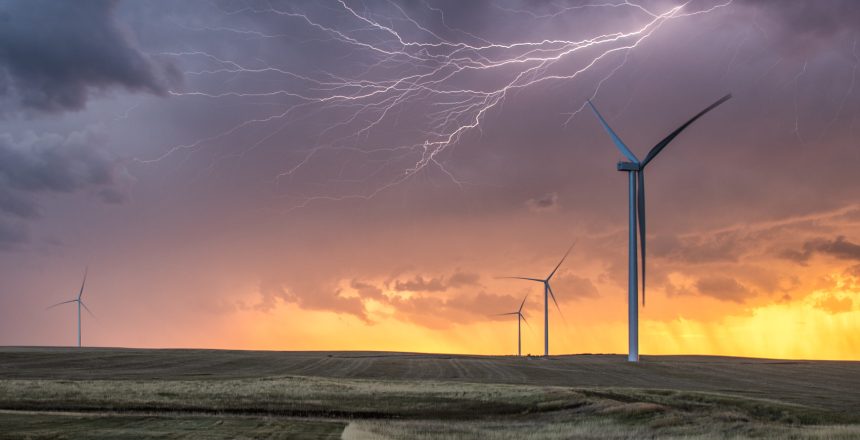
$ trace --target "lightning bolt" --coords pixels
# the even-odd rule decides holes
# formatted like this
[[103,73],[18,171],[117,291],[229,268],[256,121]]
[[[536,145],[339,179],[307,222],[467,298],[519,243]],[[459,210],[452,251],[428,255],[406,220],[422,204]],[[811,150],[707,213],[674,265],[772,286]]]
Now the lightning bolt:
[[[461,143],[467,134],[481,133],[483,121],[516,92],[542,84],[571,82],[611,59],[619,59],[593,88],[592,98],[598,94],[602,85],[625,65],[631,52],[670,21],[707,13],[730,5],[733,0],[728,0],[700,10],[688,10],[688,2],[657,12],[630,1],[582,4],[560,8],[547,14],[496,7],[502,12],[526,17],[530,20],[550,20],[588,8],[614,9],[625,8],[639,16],[637,26],[576,40],[555,39],[497,42],[447,25],[444,11],[424,1],[424,7],[441,20],[442,27],[463,40],[447,39],[413,17],[394,1],[388,1],[388,14],[359,9],[346,0],[336,0],[326,7],[337,13],[336,25],[328,24],[324,17],[273,5],[245,7],[231,11],[220,10],[225,17],[245,15],[282,19],[319,35],[318,41],[328,41],[366,57],[368,63],[349,65],[350,74],[318,70],[314,75],[295,73],[263,60],[241,61],[198,50],[157,53],[153,56],[170,57],[202,67],[184,71],[187,79],[229,77],[223,90],[170,90],[172,98],[221,102],[239,100],[275,106],[275,111],[242,120],[218,132],[181,145],[174,145],[155,157],[135,159],[139,164],[155,164],[180,153],[191,155],[220,140],[243,134],[246,138],[231,153],[218,155],[210,165],[229,158],[241,158],[275,139],[287,129],[306,123],[315,117],[331,121],[331,125],[319,131],[312,146],[288,150],[299,158],[271,178],[276,188],[286,188],[281,197],[294,200],[293,209],[320,200],[369,199],[429,169],[437,169],[446,179],[458,186],[466,184],[447,168],[442,154]],[[316,160],[331,153],[348,154],[335,176],[327,176],[328,181],[351,187],[328,194],[296,194],[291,180]],[[283,39],[286,35],[220,25],[187,27],[191,31],[225,33],[247,39]],[[405,115],[417,112],[422,114],[421,121],[409,123],[409,140],[388,142],[375,140]],[[237,78],[277,76],[281,86],[264,90],[244,90],[233,84]],[[568,116],[565,125],[584,109],[584,103]],[[357,189],[359,183],[369,183],[366,188]]]
[[800,132],[800,119],[799,96],[799,89],[801,77],[805,74],[808,64],[808,60],[804,62],[804,63],[801,69],[795,77],[794,80],[795,85],[794,102],[795,118],[793,131],[798,140],[801,145],[805,144],[805,141]]
[[858,68],[860,68],[860,55],[858,55],[858,37],[855,36],[852,43],[851,54],[853,61],[851,69],[850,81],[845,93],[842,98],[832,119],[828,121],[818,138],[817,142],[821,142],[824,137],[829,133],[831,128],[835,124],[842,114],[847,103],[854,92]]

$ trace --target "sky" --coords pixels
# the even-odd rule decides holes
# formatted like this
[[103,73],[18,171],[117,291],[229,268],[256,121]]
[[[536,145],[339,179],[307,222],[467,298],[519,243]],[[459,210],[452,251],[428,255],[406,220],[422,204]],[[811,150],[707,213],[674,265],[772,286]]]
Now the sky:
[[647,304],[640,308],[640,353],[860,360],[860,62],[860,4],[851,0],[800,1],[750,0],[535,1],[369,0],[278,1],[230,0],[173,2],[0,0],[0,345],[73,345],[77,338],[75,305],[47,306],[75,298],[87,267],[83,345],[293,350],[372,350],[485,354],[516,354],[516,318],[508,315],[526,298],[523,352],[542,353],[543,298],[541,285],[504,276],[545,277],[573,242],[577,243],[552,282],[559,308],[550,303],[550,353],[625,353],[627,348],[627,178],[615,168],[622,157],[585,104],[589,98],[639,157],[676,127],[728,92],[734,97],[691,125],[649,165],[647,176],[648,259]]

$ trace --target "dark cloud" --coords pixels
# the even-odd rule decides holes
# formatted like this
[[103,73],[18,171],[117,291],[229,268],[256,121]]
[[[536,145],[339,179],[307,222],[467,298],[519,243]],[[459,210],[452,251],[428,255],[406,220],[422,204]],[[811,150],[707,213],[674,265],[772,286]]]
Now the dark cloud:
[[0,135],[0,213],[21,218],[33,218],[38,216],[37,197],[42,194],[59,193],[70,193],[87,190],[97,190],[100,199],[114,204],[122,201],[122,193],[112,186],[117,183],[118,160],[103,147],[105,140],[99,133],[90,130],[73,133],[66,137],[54,134],[40,134],[29,133],[19,140],[9,135]]
[[558,201],[559,196],[557,192],[552,192],[536,198],[530,199],[526,202],[526,204],[530,210],[537,212],[544,212],[557,210],[559,206]]
[[860,261],[860,245],[850,242],[844,236],[840,236],[833,240],[817,240],[806,244],[807,248],[839,259]]
[[112,0],[82,0],[73,2],[42,0],[11,0],[0,3],[0,96],[15,106],[42,111],[52,112],[82,109],[93,92],[115,87],[164,95],[168,81],[178,78],[178,73],[171,65],[151,60],[134,46],[130,37],[116,21],[114,12],[117,2]]
[[[363,301],[373,300],[393,307],[399,311],[402,309],[409,317],[403,318],[410,320],[417,319],[424,323],[424,318],[418,319],[416,316],[434,309],[424,308],[428,304],[437,304],[443,308],[456,309],[461,313],[477,310],[476,296],[458,296],[457,300],[449,301],[438,297],[417,295],[409,298],[389,297],[384,292],[384,288],[423,294],[437,294],[455,288],[478,285],[480,277],[473,273],[457,271],[450,276],[426,277],[418,275],[410,279],[384,283],[380,285],[358,279],[350,279],[348,289],[340,288],[335,278],[328,277],[324,274],[297,276],[286,279],[278,277],[270,278],[260,283],[259,288],[261,299],[253,305],[253,309],[265,312],[273,310],[279,301],[294,304],[306,310],[322,310],[352,315],[366,322],[372,322]],[[492,305],[497,296],[480,293]]]
[[742,281],[744,285],[749,286],[760,293],[783,293],[792,291],[801,286],[801,280],[796,274],[784,273],[778,269],[774,269],[770,264],[761,264],[752,260],[742,261],[732,269],[733,276]]
[[457,272],[448,278],[448,286],[456,288],[457,287],[472,285],[476,285],[479,283],[480,277],[477,273]]
[[112,204],[119,204],[124,202],[125,198],[125,194],[122,192],[114,188],[107,188],[100,190],[97,194],[100,200],[101,200],[105,203]]
[[740,303],[753,296],[752,292],[746,287],[733,278],[721,275],[713,275],[701,278],[696,282],[696,287],[701,294],[721,300]]
[[446,328],[460,322],[464,322],[464,314],[456,310],[451,310],[443,299],[430,297],[415,297],[407,300],[399,298],[392,299],[391,304],[397,311],[395,315],[397,319],[417,324],[429,328]]
[[81,133],[76,132],[66,138],[55,134],[37,135],[30,133],[23,140],[16,142],[9,136],[0,136],[0,173],[3,177],[3,181],[10,189],[33,192],[71,192],[90,185],[104,185],[112,182],[113,160],[104,152],[97,149],[94,144],[99,142],[93,132]]
[[552,282],[553,291],[556,295],[558,301],[562,302],[573,299],[594,298],[599,296],[598,290],[590,279],[571,274],[560,274]]
[[676,285],[668,281],[665,286],[665,291],[668,297],[690,295],[696,294],[687,286],[683,285]]
[[860,22],[860,2],[853,0],[830,0],[817,2],[801,0],[745,0],[736,4],[740,7],[746,7],[747,17],[735,24],[752,21],[772,53],[802,62],[821,53],[822,51],[837,48],[844,56],[851,57],[851,40],[855,39],[856,23]]
[[856,261],[860,261],[860,245],[847,240],[844,236],[839,236],[832,240],[819,238],[805,242],[801,250],[786,250],[781,253],[782,257],[799,263],[804,264],[815,254],[824,254],[838,259]]
[[804,250],[787,249],[780,252],[779,255],[781,258],[793,261],[799,264],[805,265],[811,256],[811,251],[809,254]]
[[275,307],[277,300],[295,304],[306,310],[328,311],[351,315],[369,323],[370,321],[361,298],[352,296],[344,296],[341,291],[335,288],[331,280],[305,279],[292,279],[288,281],[274,280],[268,280],[261,282],[259,292],[262,297],[261,301],[254,306],[255,310],[270,311]]
[[446,307],[458,310],[472,314],[476,317],[483,319],[495,317],[499,313],[515,312],[521,300],[511,295],[501,295],[482,292],[475,295],[457,295],[446,302]]
[[416,275],[415,277],[409,280],[402,281],[400,280],[395,281],[394,285],[394,289],[400,291],[427,292],[438,292],[447,290],[447,286],[443,281],[442,277],[430,278],[426,279],[420,275]]
[[373,322],[364,304],[365,300],[374,300],[393,308],[398,319],[430,328],[443,328],[455,324],[460,324],[489,319],[494,314],[516,309],[520,301],[510,295],[492,294],[482,291],[476,294],[457,294],[448,298],[439,294],[451,288],[476,285],[479,279],[477,274],[458,271],[449,277],[426,278],[421,275],[409,280],[394,282],[395,290],[415,292],[409,297],[389,296],[384,293],[384,287],[390,287],[390,283],[377,284],[353,278],[349,283],[350,292],[339,289],[329,280],[320,278],[311,283],[308,279],[272,280],[261,282],[259,289],[262,299],[252,308],[264,312],[272,310],[281,301],[297,305],[305,310],[322,310],[354,316],[368,323]]
[[649,241],[649,251],[656,257],[661,257],[681,262],[693,264],[702,264],[720,262],[736,262],[743,253],[749,242],[745,240],[750,237],[743,237],[738,234],[728,233],[679,238],[671,235],[660,235]]
[[28,219],[32,219],[38,217],[38,209],[35,201],[12,191],[8,188],[0,186],[0,212],[16,217]]
[[[104,147],[105,139],[97,130],[86,130],[64,135],[26,133],[22,138],[15,138],[7,134],[0,135],[0,221],[5,222],[0,240],[5,243],[21,243],[28,240],[28,222],[41,217],[40,198],[54,194],[90,193],[106,203],[121,203],[125,197],[120,187],[119,171],[122,167],[118,159]],[[0,245],[3,250],[12,247]]]
[[448,278],[448,286],[451,287],[476,286],[480,280],[481,276],[475,273],[467,272],[456,272]]
[[414,278],[406,280],[395,280],[393,288],[398,291],[427,292],[441,292],[449,289],[471,285],[477,285],[479,280],[479,275],[472,273],[457,272],[445,280],[442,276],[426,278],[418,274]]
[[368,299],[381,300],[385,299],[382,289],[374,285],[356,280],[351,280],[350,286],[358,292],[359,296],[363,299]]
[[817,2],[802,0],[745,0],[744,3],[748,6],[758,8],[762,11],[760,19],[773,22],[779,26],[783,33],[796,40],[802,40],[811,37],[827,37],[840,32],[857,30],[855,24],[860,22],[860,3],[854,0],[829,0],[825,2]]
[[[511,295],[504,295],[482,292],[475,295],[458,295],[450,299],[446,299],[428,296],[418,296],[407,299],[399,298],[393,298],[390,303],[397,311],[395,316],[399,319],[430,328],[446,328],[458,324],[464,324],[491,319],[504,319],[497,314],[515,311],[523,297],[517,298]],[[529,306],[527,302],[524,313],[528,310]]]
[[5,250],[12,249],[17,245],[28,241],[29,237],[29,232],[26,226],[23,222],[6,219],[0,216],[0,250]]
[[295,301],[295,297],[287,292],[280,283],[270,280],[265,280],[260,283],[258,290],[261,297],[260,301],[253,305],[253,309],[264,312],[272,311],[276,306],[279,299],[289,302]]

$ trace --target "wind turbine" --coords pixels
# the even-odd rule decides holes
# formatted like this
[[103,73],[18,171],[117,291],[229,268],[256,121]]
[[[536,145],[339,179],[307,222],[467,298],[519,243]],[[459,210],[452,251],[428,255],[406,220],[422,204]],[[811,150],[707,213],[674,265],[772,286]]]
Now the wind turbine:
[[517,312],[503,313],[496,315],[498,316],[513,315],[517,315],[518,319],[518,356],[521,356],[521,322],[526,322],[527,326],[528,324],[522,312],[523,307],[528,295],[525,296]]
[[637,241],[636,232],[638,219],[639,236],[641,241],[642,267],[642,304],[645,305],[645,267],[646,245],[645,197],[644,178],[644,169],[668,144],[693,122],[729,99],[731,95],[727,94],[700,112],[668,135],[650,150],[644,160],[640,161],[611,128],[589,99],[588,103],[596,116],[619,150],[630,161],[617,163],[617,171],[628,172],[629,190],[629,229],[628,308],[628,340],[629,346],[628,361],[637,363],[639,359],[638,340],[638,316]]
[[518,279],[539,282],[544,285],[544,314],[545,328],[544,353],[544,357],[549,355],[548,343],[549,341],[548,318],[548,301],[551,297],[556,307],[560,311],[558,304],[550,285],[550,281],[572,249],[575,243],[570,246],[570,247],[556,267],[553,270],[545,279],[525,277],[502,277],[508,279]]
[[74,299],[65,301],[49,306],[46,310],[63,304],[72,303],[77,303],[78,327],[78,336],[77,340],[79,349],[81,346],[81,309],[82,307],[87,310],[87,312],[94,316],[92,313],[82,301],[81,297],[83,293],[87,275],[88,267],[85,271],[82,284],[78,296]]

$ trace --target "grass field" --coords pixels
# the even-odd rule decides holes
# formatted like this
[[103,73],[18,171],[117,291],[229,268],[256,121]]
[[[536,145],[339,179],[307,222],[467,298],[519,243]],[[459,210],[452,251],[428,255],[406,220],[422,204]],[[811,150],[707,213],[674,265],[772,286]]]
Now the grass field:
[[0,348],[0,438],[336,438],[359,439],[420,438],[562,439],[567,438],[860,438],[860,362],[789,361],[697,356],[643,357],[641,364],[629,364],[619,355],[587,355],[529,358],[360,352],[262,352],[240,351],[25,348]]

